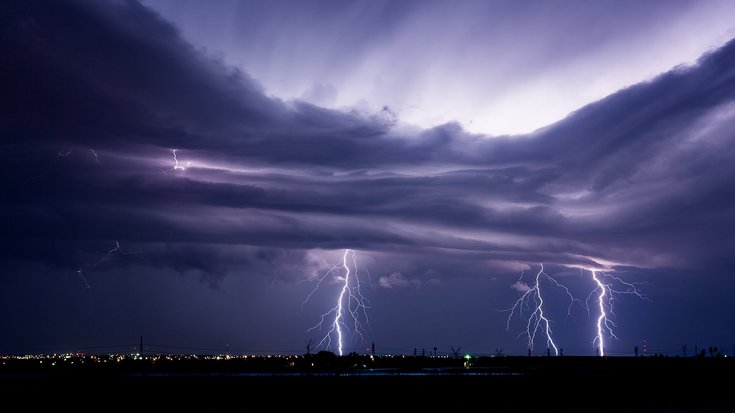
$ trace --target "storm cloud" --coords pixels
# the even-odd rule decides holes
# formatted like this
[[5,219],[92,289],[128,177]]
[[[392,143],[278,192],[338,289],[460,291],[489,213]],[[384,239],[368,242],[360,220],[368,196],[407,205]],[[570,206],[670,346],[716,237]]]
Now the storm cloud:
[[[386,278],[395,273],[413,279],[430,270],[444,277],[481,275],[514,263],[545,263],[589,267],[692,268],[714,259],[721,265],[732,265],[735,195],[732,188],[735,115],[735,42],[702,56],[695,65],[676,68],[645,83],[634,85],[570,114],[563,120],[524,136],[489,136],[470,133],[454,122],[423,130],[405,127],[382,111],[370,114],[325,109],[300,101],[284,101],[268,96],[248,74],[183,41],[177,29],[137,2],[27,2],[3,6],[1,31],[4,45],[0,66],[3,199],[3,257],[10,262],[37,262],[66,269],[89,265],[117,242],[141,252],[140,265],[197,271],[216,279],[237,268],[265,274],[282,267],[290,280],[308,277],[309,251],[348,248],[386,258],[376,265]],[[409,274],[386,257],[414,263]],[[452,262],[453,271],[448,272],[442,262]],[[174,150],[182,169],[175,169]]]

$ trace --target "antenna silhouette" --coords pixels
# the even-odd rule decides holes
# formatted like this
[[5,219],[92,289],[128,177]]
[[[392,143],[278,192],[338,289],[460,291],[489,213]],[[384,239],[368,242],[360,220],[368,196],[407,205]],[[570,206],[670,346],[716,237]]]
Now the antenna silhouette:
[[306,354],[309,355],[311,354],[311,351],[312,339],[310,339],[306,341]]
[[456,350],[452,345],[451,347],[450,345],[451,351],[453,354],[454,358],[459,358],[461,351],[462,347],[460,345]]

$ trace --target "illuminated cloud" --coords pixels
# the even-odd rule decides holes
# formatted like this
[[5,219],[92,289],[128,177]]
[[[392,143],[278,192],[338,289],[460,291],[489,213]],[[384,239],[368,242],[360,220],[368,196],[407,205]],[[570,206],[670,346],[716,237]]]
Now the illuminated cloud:
[[381,276],[378,283],[381,287],[390,289],[397,288],[403,288],[412,287],[417,288],[421,286],[421,281],[417,279],[409,279],[404,276],[399,272],[394,272],[387,276]]
[[[269,98],[248,74],[188,45],[173,27],[138,3],[96,3],[13,4],[11,21],[3,30],[9,40],[7,56],[15,56],[2,78],[7,101],[15,102],[5,112],[2,172],[10,180],[5,188],[6,235],[15,241],[2,252],[8,257],[37,260],[59,266],[76,265],[74,254],[118,239],[152,255],[152,263],[181,270],[192,269],[218,277],[252,262],[268,261],[272,251],[298,251],[301,258],[310,250],[352,248],[371,253],[402,251],[415,257],[437,254],[470,262],[539,262],[580,265],[608,262],[631,266],[692,268],[714,258],[730,261],[729,211],[735,199],[729,195],[732,147],[735,43],[706,55],[691,67],[679,67],[648,82],[632,86],[576,111],[561,121],[529,135],[496,138],[470,133],[454,122],[415,132],[378,117]],[[480,275],[488,266],[468,268],[464,275]],[[104,163],[88,156],[91,147]],[[59,242],[74,233],[74,241]]]
[[[730,16],[735,14],[735,3],[725,0],[701,2],[685,0],[665,0],[605,2],[536,0],[532,2],[469,0],[450,2],[438,0],[360,0],[347,2],[282,0],[265,4],[257,0],[221,0],[216,7],[194,0],[148,0],[144,2],[180,28],[184,37],[197,46],[222,54],[228,63],[241,67],[262,83],[268,94],[284,99],[300,99],[334,108],[379,110],[386,105],[394,109],[403,121],[429,128],[456,120],[472,132],[496,135],[527,133],[564,118],[568,113],[630,85],[644,81],[675,66],[694,62],[701,54],[735,35]],[[307,92],[331,85],[334,89],[327,100]]]
[[529,291],[530,289],[529,285],[525,282],[518,280],[513,285],[512,283],[511,288],[519,292],[520,293],[525,293]]
[[[698,58],[731,14],[719,2],[615,4],[620,17],[598,27],[607,6],[587,3],[578,12],[591,18],[572,26],[567,12],[541,20],[550,4],[540,3],[538,11],[510,2],[497,15],[519,14],[512,21],[560,23],[560,30],[487,25],[477,35],[480,40],[504,34],[488,46],[488,55],[475,58],[475,42],[460,48],[472,26],[466,16],[483,10],[485,2],[466,1],[443,30],[427,34],[432,18],[451,18],[444,2],[333,2],[334,15],[315,2],[319,14],[346,18],[343,14],[356,13],[354,38],[343,37],[344,44],[317,41],[329,36],[328,24],[311,39],[302,3],[263,3],[252,11],[254,31],[273,35],[248,38],[241,53],[202,47],[207,36],[197,37],[180,16],[174,18],[181,30],[166,20],[172,16],[159,2],[31,0],[2,5],[0,207],[4,289],[0,289],[1,329],[18,333],[17,342],[97,340],[139,335],[142,324],[150,333],[198,344],[202,336],[221,341],[223,330],[255,348],[291,350],[322,309],[318,304],[298,311],[310,284],[338,261],[345,249],[356,250],[378,341],[402,340],[399,348],[457,342],[488,351],[505,329],[507,314],[497,311],[513,304],[509,289],[521,270],[545,272],[585,297],[595,286],[579,269],[611,269],[627,282],[658,281],[651,302],[627,304],[619,313],[621,346],[633,348],[624,340],[656,336],[680,343],[732,324],[726,293],[732,289],[735,195],[735,42],[725,42]],[[69,328],[66,311],[70,295],[59,292],[65,280],[77,292],[85,314],[102,307],[105,327],[91,328],[87,319]],[[554,316],[554,340],[590,351],[591,329],[573,338]],[[564,314],[569,302],[562,288],[545,288],[549,315]],[[338,283],[331,279],[315,302],[333,304]],[[689,328],[669,328],[660,319],[676,319]],[[531,133],[497,136],[501,132],[544,127]],[[367,75],[393,70],[374,85]],[[447,34],[430,48],[412,48]],[[272,24],[282,12],[291,16],[283,24]],[[215,19],[201,27],[241,21]],[[650,317],[655,323],[631,322],[632,317]],[[307,44],[284,42],[300,34]],[[448,113],[437,115],[441,96]],[[447,61],[432,61],[433,49]],[[258,63],[240,59],[249,51]],[[416,53],[395,58],[410,46]],[[523,294],[530,286],[511,286]]]

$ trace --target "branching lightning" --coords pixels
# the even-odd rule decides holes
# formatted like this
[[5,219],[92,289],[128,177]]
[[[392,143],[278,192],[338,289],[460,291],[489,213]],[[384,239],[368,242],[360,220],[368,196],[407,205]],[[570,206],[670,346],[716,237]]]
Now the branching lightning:
[[120,241],[115,241],[115,246],[104,254],[97,262],[80,267],[74,270],[74,275],[80,279],[88,293],[90,314],[92,313],[92,287],[84,272],[88,269],[93,269],[99,266],[116,255],[133,255],[142,254],[142,251],[132,250],[123,250],[119,242]]
[[506,329],[509,330],[512,317],[517,313],[523,319],[523,309],[528,308],[533,309],[527,318],[526,329],[521,335],[526,335],[528,339],[528,344],[529,350],[533,349],[538,331],[542,330],[546,340],[547,348],[553,349],[555,355],[559,355],[559,348],[553,339],[553,333],[550,321],[544,312],[544,301],[542,295],[540,282],[542,278],[549,281],[558,288],[561,288],[570,299],[570,303],[567,309],[567,317],[571,317],[572,306],[576,303],[582,303],[573,296],[568,288],[544,272],[543,264],[541,264],[540,269],[536,275],[532,286],[528,286],[523,280],[523,272],[516,284],[523,288],[521,295],[512,307],[504,311],[510,312],[506,324]]
[[122,251],[119,243],[116,239],[115,244],[116,246],[109,251],[108,251],[106,255],[110,255],[116,252],[120,252],[121,254],[125,254]]
[[[119,241],[115,241],[115,247],[111,249],[100,259],[96,263],[89,265],[85,266],[85,268],[95,268],[109,259],[114,254],[127,255],[131,255],[140,254],[140,251],[127,251],[123,250],[119,243]],[[87,279],[83,273],[83,268],[78,268],[75,272],[76,276],[81,279],[87,289],[91,291],[91,287]]]
[[320,287],[323,281],[331,274],[342,272],[342,275],[335,277],[342,285],[335,306],[321,316],[319,322],[307,330],[307,332],[326,329],[326,333],[317,346],[329,349],[332,345],[332,339],[336,340],[337,353],[343,356],[346,337],[351,333],[353,339],[358,338],[364,342],[365,326],[369,326],[369,321],[367,313],[368,301],[361,293],[361,281],[359,277],[356,253],[350,249],[345,249],[341,260],[320,277],[316,279],[316,286],[307,296],[302,303],[302,308]]
[[133,250],[134,251],[125,250],[121,247],[119,241],[115,240],[115,247],[109,250],[94,266],[95,267],[103,263],[108,260],[114,255],[124,255],[122,256],[141,254],[141,251]]
[[186,166],[183,166],[179,161],[177,157],[177,149],[172,149],[172,151],[174,163],[173,169],[174,171],[179,170],[186,170],[187,166],[188,168],[191,162],[187,162]]
[[606,286],[597,278],[597,272],[593,270],[591,275],[598,286],[595,291],[599,289],[598,298],[597,297],[600,313],[597,320],[597,336],[593,341],[593,345],[596,345],[599,350],[599,355],[604,357],[604,347],[603,324],[614,338],[614,334],[609,324],[612,323],[607,317],[604,304],[604,298],[606,294]]
[[[547,346],[549,350],[553,349],[555,354],[560,355],[560,350],[553,338],[551,323],[544,308],[544,297],[542,296],[541,281],[546,280],[558,288],[562,289],[569,299],[569,305],[567,309],[567,317],[572,317],[572,309],[575,303],[579,304],[586,309],[591,319],[592,307],[596,309],[595,329],[596,333],[593,344],[599,356],[606,356],[606,342],[608,338],[618,339],[614,331],[617,326],[613,319],[615,314],[614,305],[620,295],[633,295],[643,300],[650,301],[648,297],[639,290],[639,286],[645,283],[630,283],[616,276],[598,269],[585,269],[590,271],[595,287],[589,294],[584,302],[576,299],[568,288],[544,272],[544,268],[542,264],[531,285],[525,283],[523,271],[514,286],[521,294],[513,306],[505,311],[510,313],[506,322],[506,329],[509,330],[512,317],[517,314],[526,321],[526,330],[519,335],[527,335],[529,352],[533,350],[537,335],[540,330],[545,337]],[[531,311],[526,316],[523,311]],[[580,269],[580,277],[584,270]]]
[[[649,301],[648,297],[640,292],[637,286],[641,283],[628,283],[617,277],[599,270],[591,270],[592,277],[597,286],[589,295],[586,300],[587,304],[594,295],[599,311],[598,317],[596,323],[596,330],[597,334],[593,340],[593,344],[596,348],[599,356],[605,356],[605,334],[612,338],[618,339],[613,330],[617,326],[610,316],[614,316],[614,303],[616,296],[624,294],[634,295],[641,299]],[[587,307],[589,312],[589,304]]]

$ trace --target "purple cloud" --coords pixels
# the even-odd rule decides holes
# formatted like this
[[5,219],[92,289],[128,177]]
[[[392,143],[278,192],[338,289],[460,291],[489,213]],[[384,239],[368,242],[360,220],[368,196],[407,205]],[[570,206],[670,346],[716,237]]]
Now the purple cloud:
[[[291,280],[304,277],[297,268],[310,268],[309,251],[353,248],[368,256],[391,255],[394,259],[378,265],[389,285],[393,273],[412,281],[431,269],[442,277],[486,274],[492,269],[536,262],[578,266],[632,266],[644,268],[692,268],[707,262],[731,263],[733,195],[730,186],[735,83],[735,44],[730,43],[702,57],[694,66],[676,68],[650,81],[626,88],[530,135],[494,137],[470,133],[456,123],[410,132],[381,115],[332,110],[301,102],[286,102],[267,96],[251,76],[186,43],[175,28],[136,2],[90,4],[30,2],[11,6],[3,33],[8,40],[3,66],[3,160],[6,257],[71,268],[117,239],[144,252],[151,266],[198,271],[216,279],[236,269],[250,268],[257,273],[285,272]],[[187,169],[174,171],[173,148]]]

